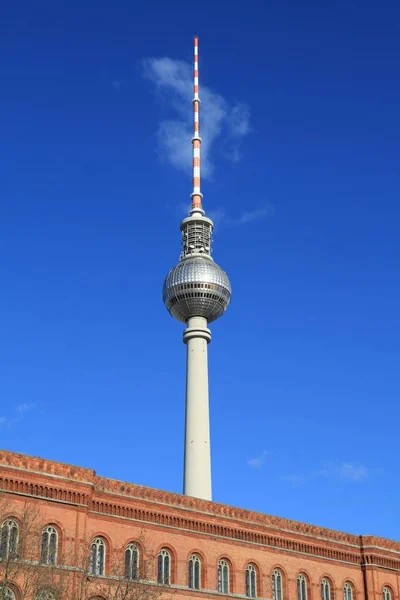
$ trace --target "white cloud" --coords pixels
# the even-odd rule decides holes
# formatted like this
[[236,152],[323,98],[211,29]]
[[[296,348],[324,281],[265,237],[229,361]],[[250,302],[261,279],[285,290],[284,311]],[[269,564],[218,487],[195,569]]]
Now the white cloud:
[[248,465],[252,468],[256,469],[260,468],[269,460],[271,456],[271,452],[264,451],[257,457],[251,458],[247,460]]
[[274,211],[274,208],[272,204],[267,203],[262,207],[249,211],[245,211],[237,216],[233,216],[227,213],[226,209],[223,206],[207,212],[207,214],[213,221],[215,226],[225,225],[233,227],[237,227],[265,219],[272,215]]
[[[176,118],[162,121],[159,126],[158,133],[158,139],[162,157],[175,167],[189,173],[191,169],[191,150],[192,124],[191,103],[193,95],[193,73],[192,68],[187,62],[165,58],[150,58],[143,61],[143,75],[154,83],[158,91],[162,94],[165,101],[176,113]],[[214,164],[212,160],[212,150],[216,140],[220,138],[224,157],[234,162],[240,161],[240,149],[242,140],[250,131],[250,109],[246,104],[242,103],[231,106],[222,95],[201,84],[200,85],[201,111],[200,132],[202,138],[201,155],[202,176],[211,178],[214,168]]]
[[17,404],[16,411],[20,414],[25,413],[33,408],[35,408],[36,405],[32,403],[28,404],[29,403],[23,403],[18,405]]
[[301,475],[293,474],[282,476],[281,479],[289,482],[296,486],[300,485],[313,478],[325,478],[338,481],[355,482],[361,482],[366,480],[371,474],[371,470],[364,466],[355,463],[330,461],[325,463],[321,469],[309,471],[307,475]]
[[32,403],[22,403],[15,406],[14,411],[18,415],[12,417],[0,416],[0,427],[9,427],[21,421],[26,413],[36,407],[36,404]]
[[345,462],[341,463],[327,462],[322,469],[312,472],[312,475],[316,477],[324,477],[334,479],[357,482],[363,481],[368,478],[368,470],[365,466],[353,463]]

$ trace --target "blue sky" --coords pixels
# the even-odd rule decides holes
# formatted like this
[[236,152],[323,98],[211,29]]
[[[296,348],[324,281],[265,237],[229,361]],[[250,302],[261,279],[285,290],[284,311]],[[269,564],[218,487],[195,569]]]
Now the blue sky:
[[193,34],[199,34],[205,176],[203,186],[205,209],[216,218],[214,258],[230,275],[234,296],[227,314],[212,326],[213,341],[209,348],[214,500],[221,502],[356,533],[370,533],[400,539],[398,441],[400,385],[399,381],[400,135],[399,30],[400,8],[397,2],[264,2],[256,0],[240,3],[203,1],[196,6],[187,2],[30,2],[23,0],[3,7],[0,29],[0,133],[0,265],[2,273],[0,367],[0,446],[7,449],[94,468],[99,474],[172,491],[182,491],[185,349],[181,341],[182,327],[169,316],[161,301],[162,281],[179,256],[179,220],[184,216],[190,193],[190,93],[188,76]]

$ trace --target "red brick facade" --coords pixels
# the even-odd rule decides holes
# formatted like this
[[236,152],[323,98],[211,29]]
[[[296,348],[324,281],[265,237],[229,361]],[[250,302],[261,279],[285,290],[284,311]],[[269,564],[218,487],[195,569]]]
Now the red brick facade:
[[[310,525],[99,477],[91,470],[0,450],[0,488],[6,495],[8,516],[17,518],[27,501],[38,508],[43,527],[51,523],[59,533],[57,561],[60,565],[88,540],[101,536],[106,542],[105,575],[111,556],[115,560],[123,548],[145,535],[148,555],[155,557],[153,579],[157,580],[156,561],[160,548],[167,548],[171,556],[171,584],[179,598],[229,596],[246,596],[245,571],[248,564],[254,564],[257,574],[257,597],[272,599],[272,571],[277,568],[282,572],[283,589],[282,600],[298,600],[297,577],[303,573],[307,582],[307,600],[321,600],[321,579],[326,578],[330,583],[332,600],[342,600],[345,583],[351,583],[353,600],[382,600],[383,589],[388,587],[392,600],[400,600],[400,543],[376,537],[351,535]],[[188,559],[194,552],[201,558],[201,590],[189,590],[188,585]],[[229,565],[230,593],[218,593],[217,567],[219,559],[225,559]],[[18,585],[15,593],[18,600]]]

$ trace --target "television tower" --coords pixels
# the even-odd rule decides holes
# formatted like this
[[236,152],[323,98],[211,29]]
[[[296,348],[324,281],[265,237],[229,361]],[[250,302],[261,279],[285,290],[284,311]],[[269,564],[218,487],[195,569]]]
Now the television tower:
[[180,261],[168,274],[165,280],[163,290],[163,300],[168,310],[173,317],[187,325],[182,337],[187,349],[185,437],[183,494],[208,500],[212,500],[208,378],[208,364],[207,347],[212,337],[207,324],[217,319],[224,313],[231,299],[231,287],[227,275],[214,261],[211,255],[213,221],[206,217],[202,204],[202,195],[200,187],[200,149],[201,143],[199,117],[200,109],[198,66],[198,38],[194,37],[194,60],[193,135],[192,139],[193,157],[193,191],[191,195],[192,204],[189,216],[183,219],[180,226],[182,241]]

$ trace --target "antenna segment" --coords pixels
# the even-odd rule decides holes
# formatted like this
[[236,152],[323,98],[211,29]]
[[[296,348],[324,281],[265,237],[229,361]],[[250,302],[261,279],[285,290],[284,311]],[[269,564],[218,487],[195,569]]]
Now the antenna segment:
[[199,83],[198,58],[198,37],[194,37],[194,85],[193,89],[194,93],[193,100],[193,126],[192,149],[193,179],[193,191],[191,195],[192,203],[192,209],[191,213],[198,212],[204,214],[202,208],[202,196],[200,188],[200,147],[201,143],[200,130],[200,124],[199,120],[200,112]]

